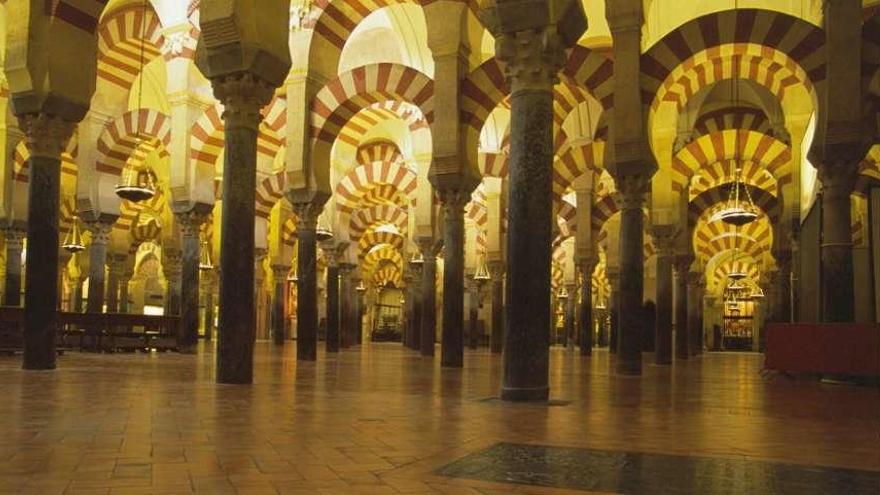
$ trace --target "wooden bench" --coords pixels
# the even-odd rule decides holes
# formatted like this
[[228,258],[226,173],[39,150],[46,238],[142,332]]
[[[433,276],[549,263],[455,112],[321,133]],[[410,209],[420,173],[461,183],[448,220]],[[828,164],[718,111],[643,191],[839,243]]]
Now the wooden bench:
[[814,373],[830,375],[844,375],[860,377],[880,377],[880,325],[856,323],[769,323],[766,330],[765,369],[793,373]]
[[[111,352],[120,351],[133,351],[154,349],[163,350],[176,350],[178,329],[180,318],[175,316],[162,316],[109,313],[76,313],[58,312],[58,329],[56,339],[56,347],[60,349],[75,348],[86,350]],[[22,326],[24,314],[22,307],[0,307],[0,352],[16,352],[22,349]]]

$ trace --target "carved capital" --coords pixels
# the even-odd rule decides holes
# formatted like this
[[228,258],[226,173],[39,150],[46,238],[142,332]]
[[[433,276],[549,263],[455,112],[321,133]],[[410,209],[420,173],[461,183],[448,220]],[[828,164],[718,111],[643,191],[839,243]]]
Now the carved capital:
[[340,262],[339,265],[340,277],[344,278],[347,277],[352,278],[352,272],[356,269],[356,265],[352,263],[344,262]]
[[91,233],[91,241],[93,245],[101,245],[106,246],[109,242],[110,237],[114,223],[109,222],[93,221],[91,222],[86,222],[86,227]]
[[165,278],[170,280],[180,278],[182,270],[182,253],[180,249],[167,246],[163,248],[162,257],[162,267]]
[[274,90],[268,83],[250,73],[240,73],[212,79],[212,84],[215,96],[224,106],[223,118],[227,131],[234,128],[247,128],[257,132],[262,118],[260,110],[271,101]]
[[207,219],[208,215],[200,212],[190,211],[189,212],[175,213],[175,218],[180,229],[181,234],[184,238],[191,237],[189,238],[198,237],[201,226]]
[[623,175],[615,178],[616,194],[615,198],[621,210],[634,209],[642,209],[645,203],[650,183],[650,177],[646,174],[634,174],[630,175]]
[[12,249],[20,250],[23,249],[23,242],[26,237],[26,231],[20,229],[10,228],[4,229],[5,235],[5,239],[7,250]]
[[505,265],[503,261],[499,260],[495,260],[487,262],[487,268],[491,277],[493,282],[501,282],[505,271]]
[[256,263],[259,263],[263,261],[266,257],[268,253],[268,250],[264,248],[255,248],[254,251],[254,258]]
[[674,253],[675,242],[677,234],[677,228],[673,225],[659,225],[653,227],[651,234],[658,257],[671,257]]
[[271,268],[274,279],[276,283],[285,281],[287,276],[290,271],[290,266],[282,265],[272,265]]
[[59,159],[67,143],[75,130],[76,124],[56,116],[49,115],[45,113],[34,113],[18,116],[19,125],[25,134],[31,155],[55,159]]
[[690,272],[690,268],[695,258],[692,254],[686,254],[684,255],[677,255],[674,260],[674,267],[676,276],[686,276]]
[[162,54],[165,60],[170,60],[181,57],[192,58],[197,45],[197,40],[193,35],[188,22],[181,29],[177,30],[167,31],[163,34],[164,42],[160,48]]
[[464,208],[471,199],[471,192],[464,189],[446,189],[438,191],[438,193],[442,206],[443,206],[445,215],[455,215],[462,216],[464,213]]
[[827,162],[817,166],[818,174],[820,180],[822,184],[822,193],[826,198],[841,199],[848,198],[854,192],[858,176],[858,167],[856,162],[846,162],[842,160],[835,162]]
[[496,40],[496,59],[501,63],[506,78],[510,84],[512,96],[521,91],[541,91],[552,92],[554,86],[558,81],[558,72],[565,63],[565,55],[563,43],[555,29],[549,26],[542,29],[521,31],[501,34]]
[[316,230],[318,218],[324,207],[309,201],[304,203],[292,203],[293,210],[297,217],[297,230],[303,229],[306,230]]

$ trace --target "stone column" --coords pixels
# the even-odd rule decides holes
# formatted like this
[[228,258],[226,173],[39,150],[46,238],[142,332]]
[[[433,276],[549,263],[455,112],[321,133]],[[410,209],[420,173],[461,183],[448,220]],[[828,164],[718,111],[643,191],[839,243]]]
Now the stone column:
[[339,268],[336,256],[335,244],[333,247],[325,248],[326,257],[328,261],[326,277],[326,309],[327,313],[326,322],[326,352],[331,353],[338,352],[340,347],[339,302]]
[[74,123],[43,113],[19,115],[19,128],[23,130],[31,153],[28,163],[29,170],[27,240],[29,260],[34,261],[26,264],[26,283],[24,309],[23,352],[23,368],[30,370],[55,369],[55,337],[57,321],[59,266],[59,219],[61,152],[74,130]]
[[72,296],[73,300],[72,305],[72,312],[82,313],[83,309],[83,281],[82,277],[71,278],[71,282],[73,285],[73,292]]
[[106,303],[107,313],[116,313],[120,312],[119,307],[119,296],[121,280],[124,274],[128,254],[117,254],[108,255],[108,272],[106,296]]
[[413,319],[413,299],[414,295],[412,271],[406,266],[401,278],[404,285],[402,289],[404,293],[404,302],[402,310],[403,326],[401,333],[401,343],[406,347],[411,348],[410,343],[412,339],[412,334],[415,330]]
[[[822,183],[821,283],[823,322],[851,322],[855,320],[851,218],[851,202],[850,197],[854,189],[857,176],[857,167],[851,167],[846,164],[819,166],[819,177]],[[780,270],[780,277],[784,278],[785,274]]]
[[777,271],[773,272],[774,292],[773,310],[772,319],[777,322],[791,322],[791,284],[792,262],[792,250],[777,250],[773,252],[776,263]]
[[563,346],[567,348],[575,346],[576,335],[576,312],[578,307],[577,300],[577,285],[572,283],[573,284],[566,284],[566,289],[568,292],[569,296],[565,303],[565,313]]
[[424,291],[423,286],[424,282],[423,277],[423,263],[418,263],[410,262],[410,268],[412,279],[412,284],[410,293],[411,297],[411,303],[410,312],[412,320],[410,331],[404,346],[413,350],[420,351],[422,327],[424,318],[423,313],[423,307]]
[[504,292],[504,266],[503,261],[497,260],[488,262],[488,268],[492,278],[491,283],[491,293],[492,317],[490,341],[490,349],[493,354],[499,354],[503,352],[504,334],[504,313],[505,309],[503,304]]
[[6,253],[6,258],[5,262],[6,266],[4,298],[3,305],[12,307],[21,305],[22,272],[22,255],[24,240],[27,233],[23,230],[8,227],[5,231]]
[[[470,198],[470,191],[454,189],[439,191],[444,213],[444,232],[443,315],[441,337],[441,366],[459,368],[463,366],[464,295],[464,208]],[[423,333],[425,328],[423,323]]]
[[171,316],[179,316],[181,307],[181,287],[182,265],[182,252],[178,248],[166,245],[163,249],[162,258],[162,266],[167,285],[166,288],[165,309],[164,314]]
[[89,247],[90,264],[89,267],[89,286],[88,293],[87,312],[92,313],[102,313],[105,301],[105,269],[107,261],[107,249],[113,225],[113,222],[107,221],[96,221],[86,223],[92,234],[91,243]]
[[318,319],[317,290],[317,274],[316,233],[317,219],[321,211],[322,207],[313,203],[297,203],[293,205],[298,220],[297,225],[298,250],[297,259],[298,266],[297,299],[297,360],[315,361],[317,349]]
[[[435,352],[436,330],[436,280],[438,244],[432,239],[420,239],[419,246],[423,259],[421,266],[421,286],[418,290],[420,294],[420,302],[417,307],[419,312],[419,324],[414,336],[414,348],[418,349],[423,356],[434,356]],[[444,316],[446,309],[446,299],[444,299]],[[444,276],[444,289],[445,287],[445,274]]]
[[675,350],[676,358],[686,360],[691,356],[689,345],[688,328],[688,282],[690,267],[694,257],[687,255],[680,255],[675,257],[674,316],[675,340]]
[[284,313],[284,305],[286,294],[286,280],[287,276],[290,271],[290,267],[285,265],[272,265],[273,283],[273,288],[271,314],[271,327],[272,339],[275,345],[283,345],[285,340],[286,330],[286,319]]
[[353,288],[351,274],[356,265],[342,261],[339,265],[339,302],[340,342],[341,348],[348,348],[356,344],[356,336],[353,328],[354,320],[352,312],[353,310]]
[[593,342],[593,322],[592,299],[592,276],[595,266],[596,261],[595,257],[587,257],[580,259],[578,265],[581,275],[581,297],[579,309],[578,325],[580,353],[583,356],[590,356],[592,352]]
[[217,275],[214,270],[208,270],[204,272],[205,274],[204,288],[205,294],[204,331],[204,338],[206,342],[212,341],[214,334],[214,320],[215,310],[214,306],[215,296],[215,290]]
[[653,236],[656,250],[656,290],[655,363],[659,365],[668,365],[672,363],[673,287],[674,238],[671,226],[667,228],[655,227]]
[[119,298],[118,313],[128,314],[130,312],[129,297],[129,285],[134,274],[126,268],[122,273],[119,282]]
[[623,375],[641,375],[642,359],[642,345],[641,341],[643,308],[644,264],[643,246],[644,240],[644,218],[643,209],[650,178],[647,174],[635,175],[622,175],[615,178],[620,208],[620,237],[619,241],[620,263],[619,288],[617,302],[618,321],[617,336],[617,355],[616,372]]
[[688,287],[687,310],[687,321],[688,351],[690,356],[696,356],[702,353],[703,343],[702,307],[703,301],[703,288],[704,278],[702,273],[690,271],[687,279]]
[[507,254],[507,328],[504,353],[504,372],[501,395],[503,400],[547,400],[549,393],[549,331],[552,317],[550,276],[552,211],[553,111],[554,85],[557,81],[557,73],[565,59],[558,34],[545,26],[496,36],[497,58],[505,67],[505,74],[511,89],[511,106]]
[[609,299],[608,303],[609,323],[608,333],[606,342],[609,348],[610,354],[617,354],[617,338],[619,327],[619,297],[620,283],[619,285],[620,276],[618,267],[611,267],[606,265],[606,275],[609,281],[610,289]]
[[480,289],[478,281],[471,279],[468,281],[469,301],[469,347],[474,350],[478,348],[479,342],[478,328],[479,324],[479,307]]
[[221,281],[219,307],[219,340],[217,350],[217,381],[221,383],[252,383],[253,347],[255,338],[254,275],[254,247],[256,172],[257,139],[262,118],[259,110],[271,100],[274,91],[267,82],[252,74],[240,73],[213,78],[212,83],[215,96],[224,106],[224,129],[223,205],[221,227],[220,266]]
[[180,335],[178,335],[178,348],[180,352],[193,353],[198,343],[199,323],[199,268],[201,243],[199,232],[213,206],[205,205],[199,208],[175,214],[177,223],[180,228],[182,249],[181,276],[180,327]]
[[[255,248],[254,253],[254,289],[253,296],[255,311],[254,315],[255,341],[260,337],[271,338],[268,334],[271,324],[270,320],[271,316],[271,308],[262,306],[260,304],[263,294],[263,287],[266,273],[264,269],[264,262],[268,253],[268,249],[264,248]],[[264,334],[259,333],[263,330],[267,332]],[[265,322],[265,326],[261,325]]]

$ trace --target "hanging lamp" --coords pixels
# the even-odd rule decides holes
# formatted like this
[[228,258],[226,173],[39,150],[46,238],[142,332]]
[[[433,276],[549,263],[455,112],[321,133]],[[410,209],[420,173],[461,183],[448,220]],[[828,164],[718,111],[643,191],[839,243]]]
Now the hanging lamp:
[[74,215],[71,230],[67,233],[63,241],[62,248],[71,253],[76,253],[84,251],[86,247],[83,242],[82,235],[79,226],[78,217]]
[[324,213],[319,215],[318,222],[316,230],[316,240],[319,242],[330,240],[334,238],[334,234],[327,223]]
[[360,294],[366,293],[367,289],[362,279],[357,286],[355,290]]
[[199,269],[203,271],[213,270],[214,266],[211,255],[211,249],[209,244],[207,241],[203,241],[201,246],[199,264]]
[[410,260],[410,264],[413,265],[423,265],[424,263],[424,258],[420,251],[416,250]]
[[481,261],[474,275],[474,280],[480,283],[485,282],[491,280],[491,278],[484,255],[481,256]]
[[298,274],[298,259],[294,258],[292,263],[292,267],[288,274],[287,279],[290,282],[298,282],[299,279]]
[[[149,169],[136,169],[133,164],[127,163],[122,172],[122,182],[116,186],[115,191],[120,198],[136,203],[153,198],[156,193],[155,176]],[[144,71],[145,63],[146,20],[148,5],[148,0],[143,0],[141,10],[141,31],[140,35],[139,74],[141,78],[138,88],[136,109],[138,113],[138,123],[135,133],[135,151],[144,143],[140,131],[140,119],[143,97]]]
[[569,298],[569,294],[566,288],[564,286],[562,287],[561,287],[557,294],[557,298],[561,300],[566,300]]

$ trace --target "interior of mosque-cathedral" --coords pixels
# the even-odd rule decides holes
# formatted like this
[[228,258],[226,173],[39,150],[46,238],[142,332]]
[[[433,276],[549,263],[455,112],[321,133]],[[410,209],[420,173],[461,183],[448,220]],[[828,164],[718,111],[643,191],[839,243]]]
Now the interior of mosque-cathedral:
[[582,366],[602,366],[610,375],[656,377],[654,366],[680,365],[730,353],[763,353],[773,323],[868,324],[876,339],[880,311],[880,0],[85,0],[0,0],[0,228],[0,322],[20,321],[19,341],[0,330],[0,347],[15,346],[25,370],[64,369],[59,349],[121,350],[112,332],[146,342],[151,324],[169,331],[175,361],[210,354],[214,380],[223,384],[252,384],[262,345],[285,348],[301,364],[394,341],[406,355],[447,369],[468,368],[467,349],[482,350],[500,365],[493,387],[504,401],[546,401],[551,395],[553,349],[567,348]]

